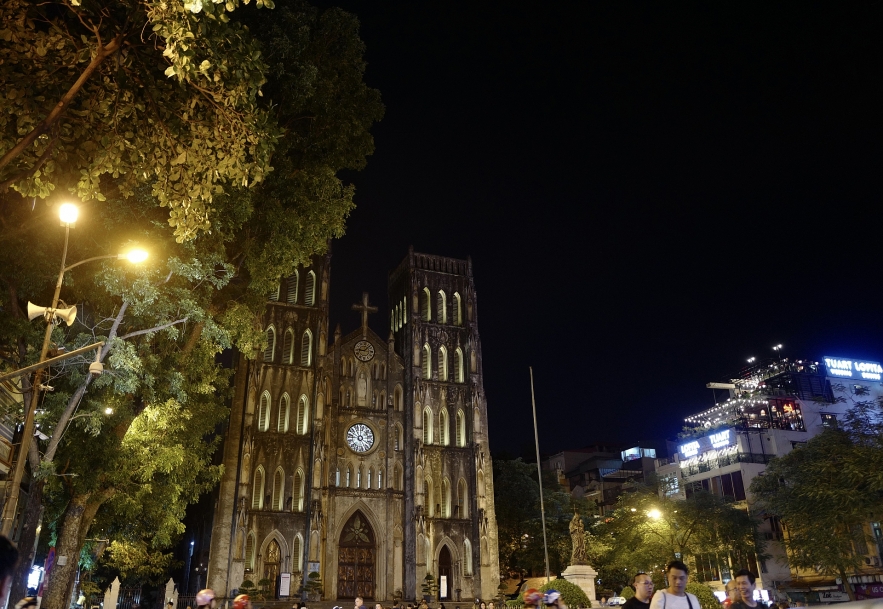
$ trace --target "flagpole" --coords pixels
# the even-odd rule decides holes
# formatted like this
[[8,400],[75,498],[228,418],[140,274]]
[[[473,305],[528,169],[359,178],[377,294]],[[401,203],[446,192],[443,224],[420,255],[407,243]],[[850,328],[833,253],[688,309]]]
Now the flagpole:
[[529,367],[530,374],[534,429],[537,460],[538,479],[540,495],[541,518],[542,526],[545,561],[545,568],[547,583],[550,581],[550,573],[546,531],[545,522],[545,515],[543,494],[542,475],[540,459],[540,451],[539,449],[534,388],[533,374],[532,367]]

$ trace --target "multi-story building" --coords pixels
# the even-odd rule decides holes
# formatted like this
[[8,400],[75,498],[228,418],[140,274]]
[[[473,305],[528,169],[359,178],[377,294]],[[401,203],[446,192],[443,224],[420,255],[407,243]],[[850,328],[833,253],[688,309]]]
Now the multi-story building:
[[[706,385],[720,397],[720,390],[727,391],[727,399],[704,411],[687,417],[685,424],[692,429],[670,445],[668,459],[658,459],[656,469],[666,494],[686,499],[699,489],[730,498],[748,510],[753,500],[749,489],[752,480],[763,472],[771,459],[788,453],[822,431],[827,426],[834,426],[855,403],[876,400],[883,398],[883,369],[878,363],[838,357],[826,357],[819,361],[777,359],[750,366],[729,383],[710,383]],[[764,517],[761,532],[768,542],[765,551],[772,557],[755,565],[759,576],[758,589],[767,591],[772,599],[784,593],[794,600],[819,601],[818,593],[827,594],[824,600],[839,599],[837,584],[813,573],[792,571],[785,559],[782,527],[775,517]],[[696,577],[721,590],[732,575],[726,560],[713,556],[696,557]],[[879,523],[868,523],[868,530],[879,542],[857,549],[865,555],[866,571],[855,576],[857,583],[880,582],[881,532]]]
[[576,498],[586,498],[597,510],[594,515],[604,516],[614,509],[618,498],[637,484],[645,482],[648,474],[655,470],[656,449],[652,448],[633,447],[625,449],[617,444],[596,444],[579,449],[562,451],[544,459],[542,463],[543,469],[556,473],[559,483]]

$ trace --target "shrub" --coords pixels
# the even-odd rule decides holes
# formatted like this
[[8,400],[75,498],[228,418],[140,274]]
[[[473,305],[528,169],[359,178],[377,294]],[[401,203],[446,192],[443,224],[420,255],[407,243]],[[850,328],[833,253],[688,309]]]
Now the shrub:
[[700,603],[701,609],[720,609],[720,603],[710,587],[704,584],[693,582],[689,582],[686,587],[686,591],[695,595]]
[[634,597],[635,593],[634,589],[630,586],[627,586],[621,591],[620,596],[626,599],[627,600],[633,597]]
[[[563,602],[570,608],[574,609],[579,606],[588,607],[592,607],[591,601],[580,587],[573,583],[564,579],[559,578],[551,581],[540,587],[540,591],[544,592],[550,589],[554,589],[560,592]],[[523,594],[521,597],[523,603]]]

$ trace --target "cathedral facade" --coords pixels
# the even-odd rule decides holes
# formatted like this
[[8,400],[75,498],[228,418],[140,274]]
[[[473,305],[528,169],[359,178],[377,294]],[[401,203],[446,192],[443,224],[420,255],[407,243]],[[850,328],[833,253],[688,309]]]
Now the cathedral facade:
[[471,262],[410,252],[388,279],[389,335],[383,339],[368,327],[368,315],[378,312],[366,295],[352,308],[361,314],[361,326],[344,335],[339,326],[329,335],[330,255],[313,258],[312,265],[283,280],[269,299],[263,322],[269,345],[255,361],[238,360],[230,423],[224,446],[224,471],[213,523],[207,584],[220,593],[237,589],[244,580],[266,581],[277,597],[296,596],[310,572],[320,573],[324,599],[366,598],[379,601],[422,598],[428,574],[439,600],[456,601],[495,597],[499,582],[498,548],[476,300]]

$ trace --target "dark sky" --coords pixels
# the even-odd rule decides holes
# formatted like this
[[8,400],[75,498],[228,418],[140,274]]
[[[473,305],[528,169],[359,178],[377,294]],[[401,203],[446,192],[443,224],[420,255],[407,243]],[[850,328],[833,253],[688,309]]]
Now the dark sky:
[[730,379],[750,356],[770,357],[772,344],[784,343],[786,357],[819,359],[826,354],[883,361],[883,303],[881,299],[881,113],[883,109],[883,9],[880,2],[825,3],[667,2],[467,2],[348,0],[331,3],[359,15],[367,51],[367,82],[382,92],[387,116],[374,130],[377,149],[366,170],[348,177],[358,188],[347,236],[335,243],[332,270],[332,321],[350,332],[358,323],[358,314],[348,310],[365,289],[382,309],[371,324],[383,336],[387,335],[386,274],[407,254],[407,249],[474,260],[492,450],[518,452],[533,441],[528,366],[534,367],[541,448],[545,453],[601,440],[642,441],[675,436],[687,415],[713,405],[706,381]]

